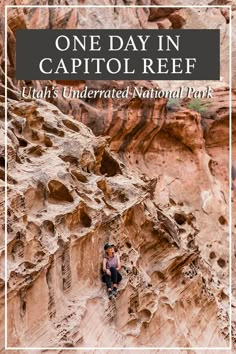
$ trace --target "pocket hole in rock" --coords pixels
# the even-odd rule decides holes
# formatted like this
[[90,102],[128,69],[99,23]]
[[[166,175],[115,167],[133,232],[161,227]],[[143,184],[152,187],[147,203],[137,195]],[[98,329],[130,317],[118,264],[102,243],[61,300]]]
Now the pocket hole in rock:
[[169,201],[171,205],[176,205],[176,202],[171,198],[169,198]]
[[106,151],[104,151],[102,158],[100,170],[100,173],[104,175],[105,174],[107,174],[108,177],[112,177],[116,175],[117,174],[121,174],[121,170],[119,165],[117,161]]
[[139,317],[142,321],[146,321],[150,320],[152,314],[151,313],[148,309],[143,309],[145,310],[141,310],[138,315],[139,315]]
[[17,241],[13,246],[11,252],[13,259],[17,258],[15,257],[23,258],[24,254],[24,245],[22,241]]
[[17,137],[17,138],[19,142],[20,147],[26,147],[28,144],[26,140],[20,137]]
[[20,290],[20,313],[21,317],[25,317],[24,316],[26,312],[26,294],[25,290]]
[[5,171],[1,169],[0,170],[0,179],[4,181],[5,181]]
[[68,162],[73,165],[76,165],[73,167],[77,166],[77,163],[78,161],[76,157],[68,155],[66,156],[59,155],[59,156],[64,162]]
[[221,225],[227,225],[227,221],[224,216],[220,216],[218,220]]
[[0,166],[4,168],[5,168],[5,159],[2,155],[0,158]]
[[46,136],[45,135],[44,142],[45,146],[48,147],[52,147],[53,145],[53,144],[50,138]]
[[222,268],[224,268],[226,265],[226,263],[224,259],[223,258],[219,258],[217,261],[218,265]]
[[62,121],[65,126],[69,129],[76,132],[79,132],[80,130],[78,126],[69,120],[64,120]]
[[119,200],[123,203],[127,202],[128,200],[129,202],[129,198],[123,193],[120,193],[119,196]]
[[210,256],[209,254],[210,259],[212,259],[216,258],[216,256],[215,252],[211,251],[213,252],[210,252]]
[[186,221],[186,216],[182,214],[179,213],[175,213],[174,216],[175,222],[176,220],[177,224],[181,225],[185,223]]
[[67,202],[73,202],[73,198],[70,194],[68,189],[64,184],[59,181],[55,180],[51,180],[48,185],[49,191],[50,191],[49,196],[49,202],[53,203],[54,201],[56,204],[56,201]]
[[92,221],[88,214],[82,209],[80,212],[80,220],[83,226],[86,227],[90,227],[92,223]]
[[49,220],[45,220],[43,223],[43,227],[47,234],[52,235],[50,236],[54,236],[55,232],[55,230],[53,222]]
[[42,126],[42,127],[45,131],[49,133],[57,136],[64,137],[64,133],[63,131],[58,129],[54,127],[49,125],[50,124],[44,123]]
[[43,156],[41,155],[43,154],[41,146],[38,145],[36,146],[31,147],[28,151],[29,153],[29,155],[37,157]]
[[88,182],[88,180],[86,176],[79,172],[73,170],[72,172],[71,170],[72,175],[80,182],[84,183]]

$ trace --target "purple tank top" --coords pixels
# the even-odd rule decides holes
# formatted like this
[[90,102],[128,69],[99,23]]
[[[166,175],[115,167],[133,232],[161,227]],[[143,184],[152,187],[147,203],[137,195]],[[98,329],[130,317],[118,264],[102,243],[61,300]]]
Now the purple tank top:
[[107,261],[106,264],[106,268],[108,269],[112,267],[112,266],[116,268],[118,267],[118,260],[116,255],[115,255],[111,257],[106,257]]

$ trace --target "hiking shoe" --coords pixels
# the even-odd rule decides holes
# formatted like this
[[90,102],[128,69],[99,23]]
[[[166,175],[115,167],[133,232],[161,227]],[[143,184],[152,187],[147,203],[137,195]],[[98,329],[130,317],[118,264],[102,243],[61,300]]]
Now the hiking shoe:
[[110,290],[108,293],[108,298],[111,299],[112,299],[113,295],[113,291]]
[[116,296],[117,296],[117,288],[115,286],[112,291],[113,295]]

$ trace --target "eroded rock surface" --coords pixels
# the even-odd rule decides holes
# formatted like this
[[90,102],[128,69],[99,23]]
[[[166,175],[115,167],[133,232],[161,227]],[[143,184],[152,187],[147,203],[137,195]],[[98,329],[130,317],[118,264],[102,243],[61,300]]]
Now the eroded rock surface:
[[[228,42],[229,12],[218,9],[211,10],[211,17],[204,8],[201,12],[181,8],[182,1],[176,1],[177,9],[122,8],[116,9],[81,9],[78,15],[77,9],[15,9],[9,11],[8,28],[8,120],[8,276],[9,296],[8,303],[9,345],[16,346],[103,347],[108,346],[203,347],[227,347],[229,338],[229,200],[228,151],[229,147],[228,72],[226,51]],[[186,107],[185,101],[177,111],[168,110],[166,99],[152,100],[62,100],[20,100],[19,88],[24,85],[40,88],[53,85],[72,85],[70,82],[15,82],[15,32],[17,28],[88,28],[91,20],[94,28],[145,28],[210,28],[220,27],[222,35],[221,48],[225,60],[222,64],[222,81],[214,84],[215,92],[209,113],[204,117]],[[107,240],[114,243],[121,257],[123,278],[116,303],[108,301],[105,288],[99,279],[104,244]],[[0,85],[1,143],[0,148],[1,200],[3,206],[4,163],[3,105],[4,83]],[[125,82],[73,82],[74,88],[82,88],[85,84],[92,88],[124,88]],[[130,86],[143,86],[147,89],[158,85],[152,82],[128,82]],[[144,4],[169,5],[166,1],[148,1]],[[4,283],[1,279],[1,308],[4,303],[3,297]],[[4,48],[1,41],[0,53],[2,65]],[[3,244],[1,240],[1,260],[4,256]],[[235,341],[235,323],[233,322],[233,341]],[[235,102],[233,108],[233,128],[235,117]],[[61,5],[75,3],[62,0]],[[3,338],[3,322],[1,322],[1,338]],[[4,213],[0,215],[4,227]],[[196,0],[187,4],[197,5]]]
[[[25,345],[40,346],[46,343],[50,346],[106,346],[109,333],[111,346],[161,345],[166,346],[194,346],[200,342],[206,346],[226,345],[227,341],[227,295],[224,284],[201,255],[198,243],[198,234],[204,232],[197,219],[196,211],[186,204],[185,200],[170,199],[166,206],[159,202],[157,195],[153,198],[153,179],[131,171],[110,151],[105,137],[95,137],[88,127],[61,113],[55,106],[43,101],[37,100],[32,102],[10,101],[8,108],[9,120],[8,151],[9,159],[8,224],[9,336],[12,346]],[[121,258],[123,279],[116,303],[108,301],[105,289],[100,280],[100,270],[104,243],[108,240],[115,243]],[[212,245],[208,245],[212,262],[217,261],[220,269],[227,269],[227,255],[217,250],[214,260]]]

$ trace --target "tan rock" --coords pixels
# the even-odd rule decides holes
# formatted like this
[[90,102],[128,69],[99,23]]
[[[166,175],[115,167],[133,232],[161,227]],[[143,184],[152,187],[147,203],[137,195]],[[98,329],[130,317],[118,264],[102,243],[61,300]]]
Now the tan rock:
[[186,18],[177,11],[176,11],[172,13],[171,13],[169,17],[168,18],[172,24],[172,27],[175,28],[182,28],[183,26],[186,22]]
[[160,19],[156,22],[159,28],[162,29],[170,29],[172,25],[171,21],[167,18],[162,18],[164,19]]
[[161,7],[157,8],[159,7],[155,8],[150,8],[149,22],[150,21],[154,21],[158,20],[158,19],[163,17],[167,17],[175,11],[175,9],[170,7],[168,8],[169,7],[163,8]]
[[[212,111],[207,130],[202,129],[202,118],[198,113],[185,109],[171,113],[167,112],[165,99],[157,100],[128,99],[122,101],[101,99],[88,101],[59,99],[49,102],[38,100],[20,100],[16,82],[12,82],[15,66],[11,50],[9,54],[10,69],[9,73],[8,192],[9,199],[8,232],[8,321],[9,345],[28,346],[55,346],[64,347],[107,346],[107,337],[111,346],[138,346],[227,347],[228,343],[229,206],[228,191],[228,112],[227,107],[228,87],[219,81],[222,90],[217,91],[211,107]],[[85,28],[90,25],[94,28],[149,28],[163,21],[167,25],[170,12],[165,19],[154,12],[151,26],[149,20],[149,10],[137,10],[132,8],[88,9],[72,10],[59,8],[51,11],[39,10],[12,12],[8,31],[13,49],[17,26],[31,28],[35,26],[57,28]],[[123,279],[120,285],[116,303],[108,301],[104,285],[99,278],[104,243],[108,241],[114,243],[121,258]],[[228,31],[225,18],[218,9],[207,16],[206,12],[187,12],[182,8],[177,14],[186,19],[185,27],[202,28],[210,26]],[[91,88],[124,88],[125,82],[100,82],[73,82],[74,87],[81,88],[86,84]],[[3,137],[1,133],[0,157],[1,167],[0,201],[3,205],[4,154]],[[131,87],[143,86],[148,89],[158,85],[153,82],[128,82]],[[0,101],[1,132],[3,128],[4,109],[2,95]],[[53,83],[40,81],[27,84],[40,88]],[[0,284],[1,306],[3,310],[3,274],[2,270]],[[3,320],[0,324],[0,337],[4,335]],[[3,244],[0,245],[2,265],[4,257]],[[0,94],[4,94],[4,87],[0,85]],[[60,85],[72,85],[69,81]],[[2,212],[0,224],[4,224]],[[157,2],[168,6],[166,1]],[[222,52],[228,61],[224,48]],[[98,4],[108,4],[104,0]]]

